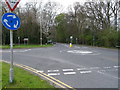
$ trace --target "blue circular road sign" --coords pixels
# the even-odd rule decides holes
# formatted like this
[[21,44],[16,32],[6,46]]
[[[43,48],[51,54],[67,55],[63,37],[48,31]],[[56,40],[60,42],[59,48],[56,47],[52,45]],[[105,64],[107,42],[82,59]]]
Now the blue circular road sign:
[[20,20],[18,16],[16,14],[12,13],[5,13],[2,17],[2,24],[8,29],[13,30],[17,30],[20,26]]

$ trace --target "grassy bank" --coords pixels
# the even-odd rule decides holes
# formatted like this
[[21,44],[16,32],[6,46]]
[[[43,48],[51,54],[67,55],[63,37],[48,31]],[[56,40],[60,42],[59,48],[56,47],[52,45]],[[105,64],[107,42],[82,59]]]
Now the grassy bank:
[[48,81],[43,80],[37,76],[36,76],[29,72],[17,67],[14,67],[14,83],[10,84],[9,81],[9,69],[10,65],[2,62],[1,61],[0,64],[2,63],[2,87],[5,88],[55,88],[47,82]]
[[[50,47],[54,45],[50,44],[47,44],[49,45],[14,45],[13,49],[14,48],[16,49],[19,48],[17,49],[22,48],[33,48],[46,47]],[[11,47],[8,45],[2,45],[4,46],[0,46],[0,48],[5,49],[9,49]]]

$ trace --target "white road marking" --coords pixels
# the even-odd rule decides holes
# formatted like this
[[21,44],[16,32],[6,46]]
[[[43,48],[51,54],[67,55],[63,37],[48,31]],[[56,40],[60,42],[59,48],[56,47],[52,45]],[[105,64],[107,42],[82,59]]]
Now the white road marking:
[[48,70],[48,72],[59,72],[59,70]]
[[67,75],[70,74],[68,75],[72,74],[76,74],[76,72],[65,72],[64,75]]
[[86,54],[90,54],[94,52],[89,51],[77,50],[72,50],[70,51],[66,51],[69,53],[75,53]]
[[100,55],[102,53],[95,53],[93,54],[89,54],[92,55]]
[[59,52],[62,53],[62,51]]
[[63,69],[63,71],[73,71],[73,69]]
[[[12,52],[26,52],[31,50],[32,49],[29,49],[25,50],[15,50]],[[10,50],[0,50],[0,52],[10,52]]]
[[98,70],[101,72],[105,72],[107,70]]
[[116,79],[120,79],[119,77],[113,76],[109,74],[98,71],[98,73],[111,77]]
[[77,68],[77,70],[86,70],[88,68]]
[[59,73],[48,73],[48,75],[52,76],[59,75],[61,74]]
[[110,67],[103,67],[106,69],[112,68]]
[[41,71],[38,70],[37,72],[45,72],[43,70]]
[[75,46],[75,48],[79,48],[81,47]]
[[90,69],[100,69],[100,67],[90,67]]
[[84,48],[89,48],[87,47],[81,47]]
[[120,67],[120,66],[114,66],[112,67],[116,68]]
[[80,71],[81,74],[91,73],[93,71]]

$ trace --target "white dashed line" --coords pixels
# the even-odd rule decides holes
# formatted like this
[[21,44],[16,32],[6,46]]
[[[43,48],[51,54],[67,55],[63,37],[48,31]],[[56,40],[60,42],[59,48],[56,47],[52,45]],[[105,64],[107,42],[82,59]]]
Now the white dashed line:
[[59,72],[59,70],[48,70],[48,72]]
[[98,73],[111,77],[115,78],[116,79],[120,79],[120,78],[109,74],[98,71]]
[[93,71],[80,71],[81,74],[90,73]]
[[99,69],[101,67],[92,67],[89,69]]
[[[12,52],[26,52],[31,50],[32,49],[29,49],[25,50],[15,50]],[[5,52],[6,53],[11,51],[8,50],[0,50],[0,52]]]
[[43,70],[41,71],[36,71],[39,72],[45,72]]
[[77,70],[86,70],[88,68],[77,68]]
[[72,74],[76,74],[76,72],[65,72],[64,75],[67,75],[70,74],[68,75]]
[[112,68],[110,67],[103,67],[106,69]]
[[59,75],[61,74],[59,73],[48,73],[48,75],[52,76]]
[[98,70],[101,72],[105,72],[107,70]]
[[112,67],[116,68],[120,67],[120,66],[114,66]]
[[63,71],[73,71],[73,69],[63,69]]

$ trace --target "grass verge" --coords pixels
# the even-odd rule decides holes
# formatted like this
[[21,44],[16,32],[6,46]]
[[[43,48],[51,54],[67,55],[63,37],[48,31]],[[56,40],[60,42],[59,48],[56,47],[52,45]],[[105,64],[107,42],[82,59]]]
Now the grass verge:
[[[18,47],[18,49],[23,48],[33,48],[46,47],[52,47],[54,45],[51,44],[47,44],[49,45],[15,45],[13,48],[17,49]],[[5,49],[9,49],[11,47],[8,45],[2,45],[4,46],[0,46],[0,48]]]
[[53,88],[56,89],[46,81],[41,79],[41,78],[29,72],[18,67],[14,66],[14,81],[11,85],[11,83],[9,83],[9,69],[10,65],[5,63],[4,62],[0,62],[0,65],[2,63],[2,71],[3,69],[2,74],[2,82],[1,81],[0,83],[2,83],[2,88],[4,89],[5,88],[50,88],[48,89]]

